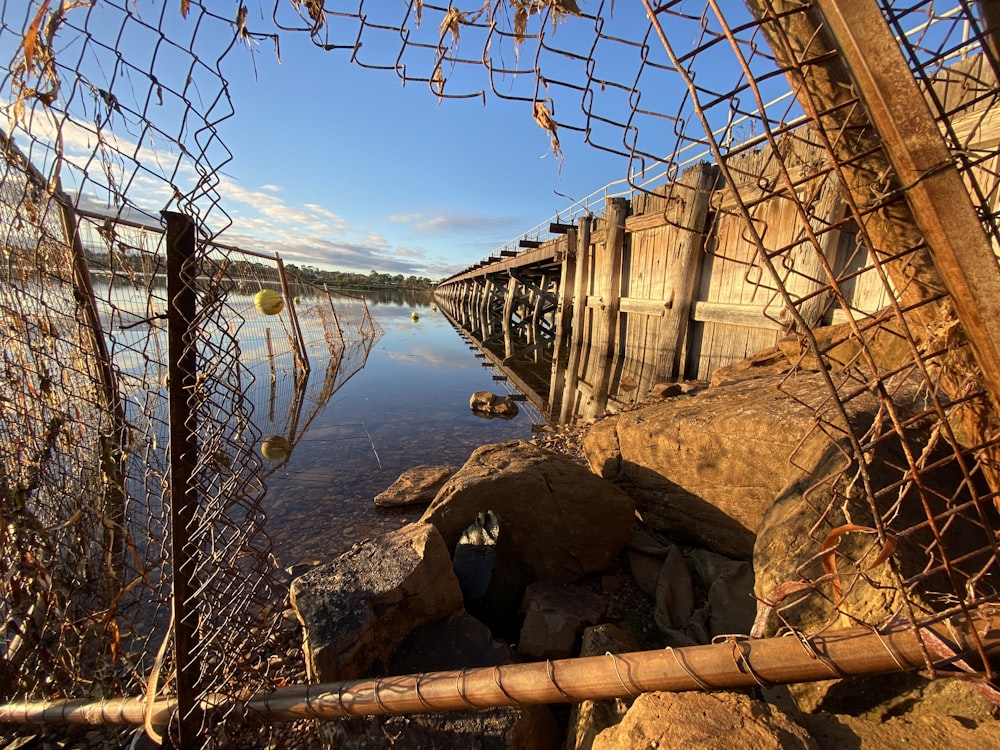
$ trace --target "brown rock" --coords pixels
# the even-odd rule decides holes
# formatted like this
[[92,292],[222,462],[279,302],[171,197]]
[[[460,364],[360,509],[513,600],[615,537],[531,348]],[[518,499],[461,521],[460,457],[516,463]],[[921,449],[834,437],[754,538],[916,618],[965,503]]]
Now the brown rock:
[[[586,700],[571,707],[565,750],[591,750],[595,737],[603,730],[619,723],[627,711],[629,703],[621,699],[611,699],[596,701]],[[613,625],[604,624],[590,627],[584,630],[580,652],[580,657],[598,656],[636,651],[638,647],[625,631]]]
[[510,398],[506,396],[498,396],[488,391],[476,391],[470,398],[470,409],[477,415],[491,418],[498,417],[505,419],[511,419],[519,413],[519,409],[516,403]]
[[617,432],[619,416],[612,416],[598,421],[589,427],[582,439],[583,447],[588,464],[591,470],[600,477],[613,481],[619,477],[621,465],[621,451],[618,443]]
[[412,505],[429,504],[434,498],[440,488],[457,470],[458,466],[419,466],[404,471],[393,484],[374,498],[375,505],[382,507],[394,507]]
[[475,521],[479,513],[493,510],[501,517],[521,558],[537,578],[561,581],[574,581],[587,574],[605,569],[628,541],[634,518],[634,503],[623,491],[564,456],[547,451],[524,441],[484,446],[476,450],[465,465],[443,486],[420,520],[436,525],[450,549],[454,548],[463,531]]
[[[952,463],[936,461],[942,455],[933,451],[926,457],[929,468],[921,473],[919,487],[904,483],[908,466],[903,447],[895,436],[880,440],[866,462],[865,472],[881,517],[877,525],[854,462],[846,457],[846,449],[818,433],[799,454],[801,472],[785,487],[762,521],[754,551],[755,593],[761,601],[782,605],[780,613],[774,611],[762,634],[773,633],[785,623],[808,635],[830,625],[865,623],[875,628],[893,619],[903,608],[907,598],[923,611],[933,610],[933,602],[922,597],[921,592],[952,591],[957,583],[932,570],[938,561],[933,548],[944,547],[950,559],[964,561],[949,572],[954,577],[990,564],[985,535],[979,523],[957,514],[936,532],[926,528],[926,511],[937,514],[966,502],[968,491],[961,469]],[[827,564],[834,566],[843,598],[836,605],[831,581],[819,552],[825,547],[836,551]],[[906,449],[919,456],[926,437],[915,430],[908,438]],[[807,590],[781,599],[784,583],[816,583]],[[883,549],[874,528],[880,524],[895,541],[890,549]],[[909,586],[904,590],[898,581],[921,575],[920,588]]]
[[718,369],[712,372],[710,382],[711,387],[726,385],[758,377],[782,375],[792,369],[781,348],[775,346],[758,352],[748,358]]
[[[686,399],[676,399],[618,415],[610,425],[594,426],[583,442],[589,464],[594,471],[619,483],[635,498],[640,519],[653,528],[737,559],[749,560],[753,553],[754,538],[766,511],[798,472],[790,459],[830,402],[827,386],[819,373],[788,378],[763,377],[719,388],[710,388]],[[862,394],[847,402],[848,416],[857,434],[863,434],[879,408],[875,397]],[[909,402],[919,398],[914,386],[902,383],[898,391],[900,413],[908,413]],[[924,406],[913,404],[915,412]]]
[[354,679],[365,675],[376,662],[384,662],[411,631],[421,624],[445,617],[461,607],[462,595],[452,568],[449,552],[436,529],[429,524],[415,523],[379,538],[360,543],[331,563],[313,569],[293,581],[290,592],[291,604],[304,628],[304,648],[309,680],[321,682]]
[[[320,726],[328,747],[379,750],[465,750],[469,748],[495,748],[499,750],[556,750],[558,743],[556,723],[548,706],[522,706],[487,709],[482,711],[453,711],[441,713],[413,713],[402,716],[365,717],[348,721],[323,722]],[[494,641],[488,628],[462,610],[445,619],[439,619],[416,628],[401,643],[385,666],[385,672],[390,675],[417,674],[509,663],[513,657],[509,649]]]
[[630,538],[626,552],[626,559],[633,579],[642,591],[650,596],[655,594],[660,573],[663,567],[663,562],[669,553],[671,546],[662,544],[643,529],[634,529]]
[[649,389],[649,398],[667,399],[685,395],[700,390],[705,387],[706,383],[696,380],[682,380],[675,383],[658,383]]
[[806,731],[779,710],[741,694],[720,692],[711,694],[692,692],[688,693],[646,693],[637,698],[621,723],[600,733],[593,743],[593,750],[634,750],[638,748],[656,748],[662,750],[815,750],[819,747]]
[[[862,345],[853,333],[848,323],[812,329],[812,333],[822,354],[818,358],[806,337],[794,335],[785,337],[778,342],[778,347],[790,365],[804,371],[818,371],[823,368],[842,370],[857,365],[867,366],[866,362],[861,361]],[[907,341],[900,333],[896,322],[875,325],[861,332],[868,352],[880,370],[895,370],[913,360]]]
[[655,556],[636,551],[629,548],[626,552],[626,558],[632,578],[643,592],[650,596],[655,594],[660,573],[663,566],[663,557]]
[[327,747],[332,749],[349,748],[353,750],[465,750],[472,748],[487,750],[557,750],[559,743],[557,724],[548,706],[533,706],[492,708],[479,711],[450,712],[437,714],[431,713],[322,722],[321,731]]
[[508,664],[512,661],[514,654],[510,648],[494,639],[490,629],[480,621],[463,610],[458,610],[446,618],[432,621],[415,628],[401,642],[385,665],[387,674],[402,675]]
[[598,623],[606,613],[607,604],[601,596],[577,586],[540,581],[529,586],[525,594],[523,607],[525,615],[518,642],[518,654],[529,659],[552,659],[569,658],[575,654],[578,640],[585,626]]
[[931,679],[915,672],[871,676],[864,676],[789,685],[788,690],[798,709],[806,713],[844,714],[879,722],[901,715],[936,715],[960,718],[971,724],[994,720],[1000,710],[984,692],[988,692],[987,686],[977,681],[943,677]]
[[979,750],[1000,750],[1000,722],[992,721],[978,723],[949,716],[905,715],[878,722],[842,715],[818,714],[801,716],[800,721],[808,730],[821,750],[842,750],[847,747],[862,750],[898,750],[902,748],[919,748],[923,750],[952,750],[957,747]]
[[[814,421],[813,411],[778,390],[780,379],[760,378],[722,388],[708,389],[686,399],[676,399],[617,416],[612,434],[610,426],[591,430],[583,442],[589,464],[594,471],[610,477],[609,467],[620,466],[615,480],[628,486],[637,503],[639,517],[653,528],[694,541],[722,553],[746,560],[752,555],[754,535],[763,515],[794,472],[787,459]],[[816,379],[797,386],[810,391],[822,387]]]

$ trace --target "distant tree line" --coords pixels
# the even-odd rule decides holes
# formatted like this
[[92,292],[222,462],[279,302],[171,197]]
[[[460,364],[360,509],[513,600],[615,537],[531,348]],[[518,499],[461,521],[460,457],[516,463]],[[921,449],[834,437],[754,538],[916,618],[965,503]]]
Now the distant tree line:
[[[429,278],[409,275],[381,273],[374,270],[367,274],[320,269],[310,265],[298,265],[286,262],[285,269],[303,279],[318,285],[326,284],[330,287],[344,289],[427,291],[434,289],[436,282]],[[226,271],[233,278],[267,276],[274,273],[274,264],[247,259],[231,260]],[[118,265],[134,266],[144,261],[155,266],[155,259],[151,256],[145,256],[119,243],[116,249],[116,260]],[[110,258],[106,251],[87,248],[85,253],[89,263],[94,270],[110,268]],[[148,271],[155,269],[134,269]],[[158,268],[161,273],[166,268]]]
[[302,278],[317,284],[326,284],[332,287],[364,289],[395,289],[415,291],[432,290],[437,283],[429,278],[397,274],[381,273],[373,270],[366,274],[320,269],[310,266],[298,266],[294,264],[286,264],[286,268]]

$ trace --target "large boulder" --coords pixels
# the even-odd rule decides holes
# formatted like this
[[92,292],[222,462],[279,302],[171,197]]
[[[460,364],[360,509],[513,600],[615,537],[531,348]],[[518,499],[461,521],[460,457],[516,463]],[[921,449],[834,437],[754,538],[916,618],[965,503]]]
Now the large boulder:
[[[755,537],[765,513],[785,486],[798,474],[791,459],[805,436],[816,427],[817,415],[830,405],[829,393],[820,373],[788,377],[761,377],[703,391],[688,398],[676,399],[604,420],[591,429],[583,443],[588,462],[594,472],[627,488],[636,501],[639,518],[653,528],[737,559],[751,559]],[[848,419],[862,434],[878,409],[877,399],[864,394],[847,402]],[[902,394],[911,399],[915,388]]]
[[[755,592],[768,619],[758,618],[759,635],[768,635],[788,625],[808,635],[834,624],[849,626],[862,623],[875,627],[885,624],[912,605],[925,612],[942,605],[939,592],[951,592],[992,563],[991,541],[974,509],[972,520],[954,510],[970,499],[966,477],[948,452],[926,448],[929,435],[915,429],[905,443],[893,434],[878,441],[867,456],[862,472],[845,447],[819,433],[800,451],[801,468],[762,519],[754,552]],[[909,456],[922,456],[928,462],[918,482],[910,482]],[[940,562],[942,549],[950,561],[946,571]],[[978,512],[993,515],[992,508],[980,508]]]
[[628,541],[634,520],[634,503],[628,495],[613,484],[598,477],[569,458],[522,441],[482,446],[475,451],[466,463],[441,489],[420,520],[437,527],[449,548],[454,549],[463,531],[476,521],[478,514],[493,511],[501,518],[519,555],[536,578],[570,582],[606,568]]
[[951,716],[908,715],[891,717],[883,721],[876,722],[843,715],[818,714],[804,716],[799,719],[807,728],[821,750],[841,750],[845,748],[858,748],[862,750],[894,750],[898,748],[918,747],[922,750],[951,750],[955,748],[974,748],[978,750],[1000,750],[1000,722],[992,721],[978,723]]
[[304,629],[304,647],[308,676],[312,682],[326,682],[359,678],[369,673],[374,665],[383,663],[415,627],[452,614],[462,606],[462,596],[447,547],[437,530],[431,524],[415,523],[378,538],[360,543],[331,563],[314,568],[292,582],[290,593],[291,603]]
[[723,747],[729,750],[818,750],[818,746],[804,729],[775,707],[736,693],[661,693],[645,693],[636,699],[621,723],[598,734],[592,745],[593,750],[633,750],[637,748],[657,748],[661,750],[717,750]]

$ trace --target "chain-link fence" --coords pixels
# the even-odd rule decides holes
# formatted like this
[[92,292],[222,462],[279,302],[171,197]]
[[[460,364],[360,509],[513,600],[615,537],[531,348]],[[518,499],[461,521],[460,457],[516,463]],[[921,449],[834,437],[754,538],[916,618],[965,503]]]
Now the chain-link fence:
[[[74,213],[62,194],[51,195],[24,157],[8,142],[4,160],[5,280],[2,289],[4,370],[3,425],[3,618],[5,626],[2,691],[7,698],[83,697],[95,700],[118,695],[146,695],[153,702],[164,687],[186,675],[197,699],[211,693],[248,695],[270,684],[265,649],[282,597],[259,504],[271,461],[285,459],[300,433],[310,362],[325,368],[308,416],[311,420],[338,387],[358,370],[379,333],[362,300],[348,298],[341,325],[332,295],[283,270],[280,260],[193,239],[185,292],[194,315],[180,340],[169,312],[179,306],[179,295],[171,292],[168,244],[162,228]],[[180,392],[183,430],[191,437],[186,486],[179,495],[172,454],[171,401]],[[191,624],[185,663],[179,667],[171,622],[183,615]],[[178,605],[179,547],[189,550],[189,600]],[[185,352],[194,364],[183,386],[170,379]],[[282,428],[275,437],[263,433],[277,413]],[[178,521],[174,511],[186,496],[187,515]]]
[[[4,3],[2,12],[3,112],[20,153],[7,145],[4,162],[3,392],[5,649],[0,680],[6,697],[158,693],[177,651],[168,642],[167,566],[178,564],[168,549],[168,467],[164,361],[172,364],[161,316],[171,308],[162,286],[162,235],[139,228],[151,194],[204,227],[228,224],[218,191],[218,172],[230,158],[217,127],[233,114],[218,63],[245,41],[305,40],[378,74],[426,84],[434,96],[512,101],[547,132],[557,155],[569,137],[622,157],[628,195],[670,186],[688,164],[711,159],[733,191],[734,205],[714,208],[740,220],[747,254],[728,259],[759,292],[748,304],[781,309],[780,324],[801,338],[800,370],[812,362],[824,386],[803,394],[790,377],[785,390],[813,410],[815,426],[791,460],[804,471],[798,511],[811,519],[810,532],[784,571],[759,584],[762,612],[757,635],[788,626],[808,640],[842,623],[877,628],[902,617],[916,633],[956,613],[968,619],[997,600],[997,406],[1000,401],[997,292],[997,20],[993,3],[962,0],[854,0],[632,3],[513,0],[462,9],[454,4],[275,2],[269,19],[240,5],[224,15],[194,0],[148,12],[125,0],[96,3]],[[256,506],[260,473],[247,400],[246,330],[277,377],[281,356],[304,368],[309,354],[285,343],[296,322],[256,316],[258,291],[319,300],[318,290],[294,291],[254,273],[246,291],[225,286],[242,257],[196,234],[188,288],[196,292],[193,338],[178,343],[181,352],[197,347],[197,367],[186,374],[199,458],[187,467],[200,503],[186,520],[197,623],[188,619],[188,688],[201,697],[236,684],[251,691],[268,680],[253,644],[267,629],[260,606],[269,596],[265,543]],[[96,247],[122,270],[94,281],[94,306],[79,258]],[[79,223],[52,194],[61,180],[77,209],[101,205],[109,223],[82,213]],[[886,304],[875,312],[851,307],[857,285],[880,287]],[[772,226],[777,207],[792,207],[794,226]],[[846,232],[858,232],[853,253],[834,253]],[[994,673],[980,638],[975,671]],[[561,213],[563,223],[590,211],[584,200]],[[803,599],[825,603],[803,620]],[[924,647],[930,669],[947,658]],[[356,305],[359,335],[372,327]],[[831,220],[827,204],[833,193],[841,212]],[[337,340],[325,323],[324,346]],[[348,328],[338,302],[338,331]]]

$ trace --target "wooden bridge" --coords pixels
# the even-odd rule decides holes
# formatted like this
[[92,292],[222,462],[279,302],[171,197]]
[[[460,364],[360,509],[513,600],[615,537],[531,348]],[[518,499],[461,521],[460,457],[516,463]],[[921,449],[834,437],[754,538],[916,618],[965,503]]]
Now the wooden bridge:
[[[754,221],[765,222],[769,248],[782,255],[787,272],[782,284],[810,326],[837,321],[834,300],[822,291],[829,282],[822,264],[829,263],[838,276],[868,267],[866,252],[856,242],[856,226],[849,219],[840,185],[824,171],[811,174],[807,165],[824,163],[819,150],[796,140],[799,152],[796,197],[778,187],[778,164],[765,149],[748,152],[736,171],[747,179],[739,184],[724,185],[715,167],[704,162],[690,166],[675,181],[650,193],[607,199],[602,216],[584,216],[574,225],[552,224],[553,240],[526,243],[520,252],[504,251],[442,281],[435,292],[442,309],[494,363],[519,381],[516,385],[550,421],[562,423],[578,417],[591,418],[646,394],[655,382],[709,378],[713,371],[773,345],[790,331],[793,324],[777,284],[757,260],[758,247],[745,235],[745,218],[736,205],[752,206]],[[883,288],[870,269],[842,284],[853,311],[875,311],[883,305]],[[808,192],[812,209],[810,228],[822,244],[824,257],[820,259],[805,239],[798,200]]]

